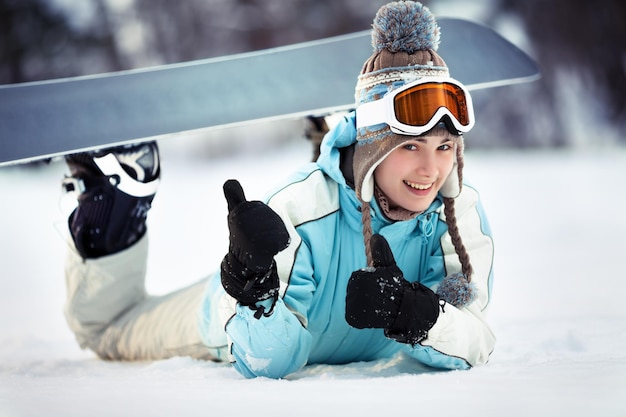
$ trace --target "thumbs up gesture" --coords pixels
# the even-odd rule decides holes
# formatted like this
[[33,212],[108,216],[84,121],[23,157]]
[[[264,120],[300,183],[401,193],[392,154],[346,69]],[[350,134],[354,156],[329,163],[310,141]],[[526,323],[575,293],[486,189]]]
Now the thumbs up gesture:
[[381,235],[374,235],[371,240],[373,264],[373,268],[360,269],[352,273],[347,286],[345,319],[351,326],[359,329],[370,328],[383,328],[386,336],[402,343],[416,344],[427,337],[428,331],[435,323],[439,314],[439,299],[433,291],[417,282],[411,283],[405,279],[402,272],[397,265],[387,242]]
[[236,256],[240,262],[250,269],[256,272],[265,272],[270,268],[273,258],[277,253],[286,248],[289,242],[289,235],[281,218],[271,208],[261,201],[248,201],[239,182],[235,180],[228,180],[223,187],[228,206],[228,220],[230,249]]
[[273,256],[288,246],[290,238],[284,223],[277,213],[261,201],[248,201],[240,184],[235,180],[228,180],[223,187],[228,206],[229,250],[221,265],[221,280],[225,291],[244,305],[253,306],[259,301],[278,297],[279,280]]

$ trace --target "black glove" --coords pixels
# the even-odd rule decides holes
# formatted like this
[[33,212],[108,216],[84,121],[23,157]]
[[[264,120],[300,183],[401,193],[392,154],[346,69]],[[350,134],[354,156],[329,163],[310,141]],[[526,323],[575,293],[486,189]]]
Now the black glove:
[[288,246],[290,238],[282,219],[268,206],[260,201],[247,201],[242,188],[237,180],[229,180],[223,186],[224,192],[228,205],[229,251],[223,260],[221,266],[221,278],[222,284],[227,293],[244,305],[252,306],[259,301],[278,297],[279,281],[275,263],[273,258],[279,252]]
[[353,272],[347,286],[346,307],[346,321],[353,327],[361,329],[366,328],[381,328],[385,330],[385,335],[399,342],[410,344],[416,344],[427,337],[427,333],[437,320],[439,313],[439,299],[433,291],[419,283],[411,283],[406,280],[397,265],[387,242],[382,236],[377,234],[372,237],[371,242],[374,267],[358,270]]

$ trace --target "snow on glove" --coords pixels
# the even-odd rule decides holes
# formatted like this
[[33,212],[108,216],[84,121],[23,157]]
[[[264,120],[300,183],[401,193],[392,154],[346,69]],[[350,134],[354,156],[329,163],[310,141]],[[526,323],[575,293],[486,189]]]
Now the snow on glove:
[[439,313],[439,299],[433,291],[417,282],[411,283],[405,279],[402,272],[397,265],[387,242],[381,235],[376,234],[371,239],[373,263],[374,267],[353,271],[347,286],[346,305],[346,321],[353,327],[361,329],[368,328],[383,328],[386,336],[401,343],[416,344],[427,337],[427,333],[437,320]]
[[229,251],[223,260],[221,266],[221,278],[222,284],[227,293],[244,305],[253,306],[259,301],[278,297],[279,281],[273,256],[288,246],[290,238],[282,219],[268,206],[260,201],[247,201],[242,188],[237,180],[229,180],[223,186],[224,192],[228,205]]

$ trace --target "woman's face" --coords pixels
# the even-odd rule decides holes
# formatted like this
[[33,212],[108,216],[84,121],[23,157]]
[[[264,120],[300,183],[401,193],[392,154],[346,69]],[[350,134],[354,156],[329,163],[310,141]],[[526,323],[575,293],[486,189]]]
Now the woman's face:
[[418,136],[408,140],[389,154],[374,171],[375,182],[388,199],[391,207],[401,207],[407,210],[417,212],[423,212],[431,205],[440,189],[453,168],[455,157],[455,150],[454,143],[449,135],[435,135]]

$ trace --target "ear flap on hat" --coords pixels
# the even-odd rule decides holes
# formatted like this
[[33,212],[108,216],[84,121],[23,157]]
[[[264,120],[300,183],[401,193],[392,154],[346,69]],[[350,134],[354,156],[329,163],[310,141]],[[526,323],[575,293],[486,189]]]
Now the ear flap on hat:
[[374,172],[377,166],[383,161],[386,156],[386,154],[382,159],[378,160],[375,164],[371,166],[364,176],[360,191],[360,199],[365,202],[369,202],[373,199],[374,189]]
[[362,158],[362,152],[367,145],[357,146],[354,162],[356,169],[355,174],[362,173],[362,167],[367,167],[367,163],[374,161],[365,173],[361,182],[355,177],[355,185],[361,189],[357,190],[357,195],[363,202],[369,202],[373,199],[374,191],[374,171],[383,161],[387,156],[397,148],[406,142],[406,139],[401,138],[394,135],[389,131],[385,140],[380,143],[376,153],[369,158]]
[[460,140],[455,141],[456,152],[455,153],[455,160],[451,171],[441,188],[439,192],[444,198],[455,198],[461,193],[461,176],[462,162],[460,165],[459,162],[463,156],[463,140],[462,136],[459,136]]

